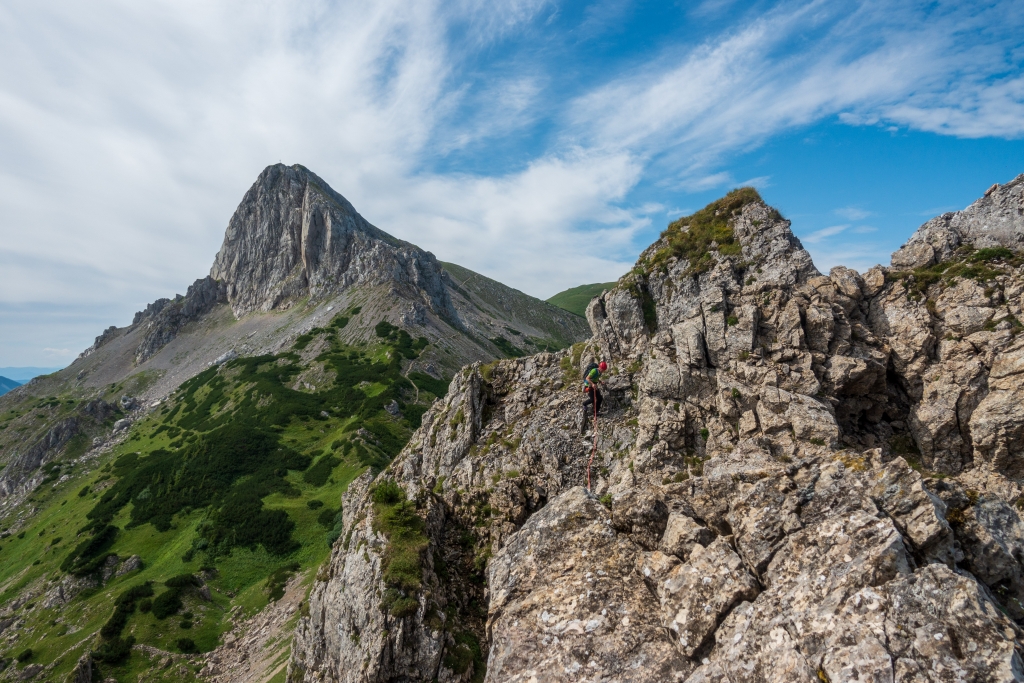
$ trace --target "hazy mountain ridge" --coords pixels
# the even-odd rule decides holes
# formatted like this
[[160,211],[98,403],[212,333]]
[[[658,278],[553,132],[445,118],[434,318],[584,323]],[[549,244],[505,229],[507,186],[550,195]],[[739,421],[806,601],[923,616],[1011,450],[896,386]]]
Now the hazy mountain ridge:
[[[342,534],[310,594],[309,614],[299,619],[288,681],[651,681],[1022,680],[1024,533],[1021,446],[1024,442],[1024,396],[1015,376],[1024,354],[1024,253],[1024,174],[961,211],[925,225],[893,259],[894,266],[860,273],[839,266],[822,276],[781,215],[750,190],[738,191],[675,223],[640,258],[635,269],[587,308],[593,338],[566,351],[465,368],[385,474],[357,478],[344,496]],[[608,412],[598,423],[592,494],[584,489],[592,441],[580,436],[579,377],[584,364],[598,357],[612,362],[606,385]],[[393,562],[415,548],[415,564]]]
[[5,393],[22,385],[23,382],[17,381],[0,375],[0,395]]

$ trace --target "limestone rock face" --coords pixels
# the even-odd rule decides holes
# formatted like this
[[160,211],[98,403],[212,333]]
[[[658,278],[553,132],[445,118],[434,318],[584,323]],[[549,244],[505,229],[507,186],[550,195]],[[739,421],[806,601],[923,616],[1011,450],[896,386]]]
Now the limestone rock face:
[[69,417],[57,423],[39,440],[14,457],[10,464],[0,474],[0,497],[9,496],[38,472],[40,466],[54,459],[60,449],[79,433],[79,421],[77,417]]
[[678,640],[677,646],[682,654],[692,658],[715,630],[721,620],[738,602],[754,599],[759,591],[758,583],[749,573],[727,537],[720,537],[706,548],[696,545],[686,563],[676,565],[655,588],[661,602],[663,624],[675,633]]
[[[1024,258],[1001,247],[1016,245],[1022,176],[960,213],[927,223],[889,268],[819,274],[782,216],[759,201],[712,205],[733,232],[699,253],[680,249],[668,234],[642,254],[636,269],[591,303],[586,313],[594,337],[573,349],[463,368],[397,459],[374,481],[366,474],[346,493],[344,530],[310,595],[309,615],[300,618],[289,671],[290,681],[678,681],[1024,681],[1020,619],[1024,619],[1023,415],[1018,376],[1024,368]],[[372,491],[385,480],[399,484],[424,525],[418,589],[404,592],[408,607],[397,615],[385,596],[401,593],[386,571],[394,541],[377,531]],[[581,436],[580,372],[593,358],[610,361],[592,465],[593,436]]]
[[572,488],[555,499],[529,520],[491,562],[488,573],[491,594],[489,623],[492,642],[485,681],[501,682],[578,680],[595,675],[618,681],[683,680],[685,662],[661,627],[658,605],[633,567],[641,549],[625,535],[616,534],[609,512],[581,487]]
[[433,255],[375,228],[359,215],[349,202],[309,170],[297,165],[289,167],[279,164],[266,168],[245,196],[228,225],[223,244],[211,269],[210,278],[225,283],[227,297],[236,315],[277,308],[301,296],[315,297],[354,284],[394,284],[446,319],[458,320],[443,281],[442,269]]

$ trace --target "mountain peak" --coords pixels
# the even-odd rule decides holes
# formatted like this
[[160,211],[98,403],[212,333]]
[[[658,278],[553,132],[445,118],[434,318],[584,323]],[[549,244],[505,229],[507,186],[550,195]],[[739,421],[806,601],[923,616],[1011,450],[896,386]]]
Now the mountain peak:
[[732,191],[692,215],[682,217],[670,224],[657,241],[641,254],[638,265],[641,270],[696,275],[721,269],[744,271],[757,264],[761,270],[758,280],[789,284],[819,275],[809,255],[790,229],[790,223],[774,208],[766,204],[754,188],[744,187]]
[[237,317],[258,310],[266,311],[289,307],[295,299],[305,296],[319,297],[358,284],[373,285],[396,282],[438,314],[450,319],[457,318],[442,281],[442,268],[433,255],[383,232],[366,221],[345,198],[304,166],[268,165],[253,184],[231,218],[221,248],[211,269],[211,277],[226,284],[228,301]]

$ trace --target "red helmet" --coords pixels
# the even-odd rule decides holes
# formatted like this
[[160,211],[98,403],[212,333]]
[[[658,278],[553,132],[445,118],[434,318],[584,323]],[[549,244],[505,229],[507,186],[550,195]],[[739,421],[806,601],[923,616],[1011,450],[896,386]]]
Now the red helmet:
[[608,366],[606,362],[602,361],[598,364],[598,369],[602,372],[606,371]]

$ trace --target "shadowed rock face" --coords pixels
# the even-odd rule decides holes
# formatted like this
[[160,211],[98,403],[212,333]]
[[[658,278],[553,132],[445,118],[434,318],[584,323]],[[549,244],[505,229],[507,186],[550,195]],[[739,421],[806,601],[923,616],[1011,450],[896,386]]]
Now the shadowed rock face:
[[227,286],[227,297],[237,317],[254,311],[266,311],[289,305],[292,300],[306,296],[317,297],[356,284],[394,284],[407,295],[412,295],[436,313],[450,320],[458,320],[442,278],[442,268],[433,255],[376,229],[360,216],[349,202],[309,170],[297,165],[289,167],[280,164],[266,168],[245,196],[229,222],[224,241],[209,275]]
[[[1024,175],[961,212],[928,222],[910,242],[932,250],[920,259],[894,255],[894,266],[860,274],[841,266],[822,276],[780,215],[754,198],[727,216],[736,243],[696,263],[670,251],[669,237],[653,245],[617,287],[592,301],[587,312],[594,337],[574,349],[463,369],[404,450],[376,482],[367,473],[345,495],[344,531],[310,593],[309,614],[298,620],[289,681],[718,681],[1024,681],[1020,620],[1024,618],[1024,525],[1020,514],[1024,413],[1018,374],[1024,366],[1024,258],[998,251],[980,253],[964,248],[1014,245],[1024,207]],[[386,570],[396,549],[371,493],[383,479],[398,482],[425,525],[419,588],[398,585]],[[597,422],[592,493],[582,489],[595,436],[581,436],[580,371],[596,357],[611,361],[605,383],[607,412]],[[384,595],[407,599],[397,613]]]

